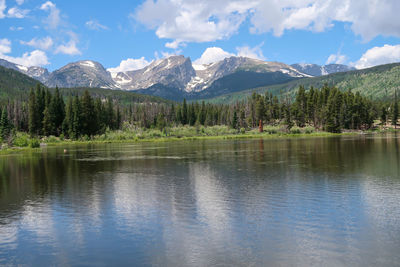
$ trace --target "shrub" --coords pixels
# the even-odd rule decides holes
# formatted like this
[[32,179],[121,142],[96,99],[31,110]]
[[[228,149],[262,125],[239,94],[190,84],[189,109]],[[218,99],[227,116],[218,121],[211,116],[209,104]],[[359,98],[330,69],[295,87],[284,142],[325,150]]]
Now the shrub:
[[273,126],[266,126],[265,128],[264,126],[264,131],[270,134],[277,134],[279,131],[279,127]]
[[29,146],[30,142],[30,138],[28,134],[24,133],[17,133],[13,141],[13,145],[17,147],[25,147]]
[[241,134],[245,134],[246,130],[246,129],[242,127],[241,129],[240,127],[240,132]]
[[290,133],[293,134],[300,134],[301,133],[301,129],[299,127],[295,126],[296,127],[292,127],[290,130]]
[[304,133],[309,134],[313,133],[314,131],[315,133],[315,128],[311,126],[308,126],[304,128]]
[[38,148],[40,147],[40,143],[38,139],[34,138],[32,139],[30,139],[29,147],[34,148]]

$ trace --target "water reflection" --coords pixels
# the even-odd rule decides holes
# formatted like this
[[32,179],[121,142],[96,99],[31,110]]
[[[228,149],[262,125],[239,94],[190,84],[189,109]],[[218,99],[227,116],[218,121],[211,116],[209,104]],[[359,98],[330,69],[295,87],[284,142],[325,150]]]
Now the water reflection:
[[179,142],[160,145],[150,144],[114,144],[79,146],[71,147],[65,155],[62,148],[49,148],[41,152],[22,153],[0,158],[0,264],[69,265],[105,264],[154,265],[194,265],[198,266],[229,265],[394,265],[400,261],[400,199],[399,138],[395,136],[355,137],[273,140],[247,140],[192,142]]

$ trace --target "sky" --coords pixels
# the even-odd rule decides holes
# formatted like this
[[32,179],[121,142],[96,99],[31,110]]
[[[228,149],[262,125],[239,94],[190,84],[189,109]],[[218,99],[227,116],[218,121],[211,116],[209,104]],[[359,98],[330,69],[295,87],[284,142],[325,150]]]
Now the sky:
[[132,70],[142,68],[154,60],[177,54],[189,57],[196,64],[205,64],[217,61],[230,56],[245,56],[262,60],[283,62],[287,64],[300,63],[313,63],[322,65],[332,63],[347,64],[360,69],[382,64],[400,61],[400,0],[145,0],[139,1],[117,0],[112,1],[92,0],[45,1],[35,0],[0,0],[0,58],[26,66],[42,66],[52,71],[72,62],[80,60],[96,60],[112,72]]

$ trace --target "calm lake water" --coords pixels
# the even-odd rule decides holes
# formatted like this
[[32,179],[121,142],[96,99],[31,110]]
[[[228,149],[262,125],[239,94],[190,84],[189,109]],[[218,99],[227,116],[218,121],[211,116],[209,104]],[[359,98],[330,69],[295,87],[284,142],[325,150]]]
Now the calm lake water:
[[0,264],[24,264],[40,266],[58,265],[201,266],[308,266],[312,265],[335,266],[394,266],[400,264],[400,136],[387,135],[279,140],[231,140],[130,144],[108,144],[81,146],[69,146],[67,154],[63,152],[64,147],[48,147],[39,152],[31,152],[0,156]]

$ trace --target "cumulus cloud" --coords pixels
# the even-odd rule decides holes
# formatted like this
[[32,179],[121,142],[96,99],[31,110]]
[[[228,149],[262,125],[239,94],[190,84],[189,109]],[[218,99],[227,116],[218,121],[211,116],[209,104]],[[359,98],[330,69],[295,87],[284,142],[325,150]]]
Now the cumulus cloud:
[[6,54],[11,52],[11,41],[5,38],[4,39],[0,39],[0,54]]
[[24,0],[16,0],[16,2],[18,5],[22,5],[24,2]]
[[252,5],[243,0],[231,2],[227,0],[218,1],[174,0],[160,0],[158,1],[148,0],[140,5],[131,17],[148,27],[156,30],[156,35],[160,38],[166,38],[175,40],[166,44],[167,47],[175,49],[179,46],[187,42],[207,42],[227,38],[237,31],[239,27],[245,19],[249,9]]
[[85,25],[88,29],[92,30],[96,30],[98,31],[102,30],[106,30],[110,29],[106,26],[101,24],[96,20],[90,20],[86,22]]
[[48,16],[44,21],[48,26],[49,28],[54,29],[58,27],[61,21],[60,12],[60,11],[53,2],[49,1],[43,3],[40,8],[42,10],[49,12]]
[[78,49],[77,45],[79,41],[78,37],[77,36],[74,32],[70,31],[68,34],[70,38],[71,39],[67,42],[63,44],[57,46],[54,52],[56,54],[76,55],[80,55],[82,54],[80,50]]
[[218,47],[210,47],[206,49],[201,56],[201,57],[193,62],[195,64],[207,64],[219,61],[229,57],[234,56],[234,54],[224,51],[222,48]]
[[71,40],[65,44],[60,45],[56,48],[55,53],[56,54],[60,54],[75,55],[79,55],[81,54],[80,50],[76,47],[77,44],[75,40]]
[[378,65],[391,63],[400,62],[400,45],[387,45],[387,44],[382,47],[374,47],[366,51],[358,61],[354,64],[357,69],[361,69],[370,67]]
[[223,60],[223,59],[234,56],[247,57],[256,59],[265,60],[265,58],[262,52],[261,47],[263,43],[253,48],[248,46],[237,47],[236,49],[237,53],[231,53],[226,51],[219,47],[210,47],[206,49],[203,53],[200,58],[196,59],[193,63],[197,65],[204,64],[208,64]]
[[198,1],[194,0],[145,0],[130,17],[149,28],[154,30],[158,37],[173,40],[165,46],[175,49],[179,46],[188,42],[208,42],[228,38],[237,31],[247,18],[250,22],[250,32],[255,33],[271,32],[276,36],[281,36],[287,30],[295,29],[321,32],[332,27],[336,21],[350,23],[352,31],[367,41],[379,35],[400,37],[400,20],[397,13],[400,8],[400,0],[364,0],[360,1],[344,0],[286,0],[282,1],[272,0],[221,0],[217,1],[209,0]]
[[7,12],[7,17],[12,18],[22,18],[26,17],[26,16],[29,12],[29,10],[27,9],[21,9],[17,7],[11,7]]
[[345,64],[347,60],[347,56],[339,53],[335,54],[331,54],[328,58],[326,62],[326,64]]
[[252,58],[256,59],[265,60],[261,47],[262,47],[264,43],[262,43],[258,45],[252,48],[253,47],[246,46],[238,47],[236,48],[237,52],[237,56]]
[[145,67],[151,63],[152,62],[147,61],[144,57],[142,57],[138,59],[127,58],[129,59],[123,60],[121,61],[120,65],[114,68],[111,68],[107,69],[108,71],[113,73],[120,72],[130,71],[144,68]]
[[5,0],[0,0],[0,19],[4,18],[5,16],[4,12],[6,8],[6,4]]
[[46,50],[50,49],[53,45],[54,43],[52,38],[48,36],[47,37],[41,38],[34,38],[31,40],[27,42],[23,41],[20,41],[21,44],[30,46],[44,50]]
[[45,52],[39,50],[35,50],[31,52],[27,52],[25,53],[20,57],[13,57],[6,54],[12,53],[11,52],[11,43],[12,42],[7,39],[0,39],[0,58],[1,58],[14,63],[26,66],[40,66],[47,65],[49,64],[47,56]]

